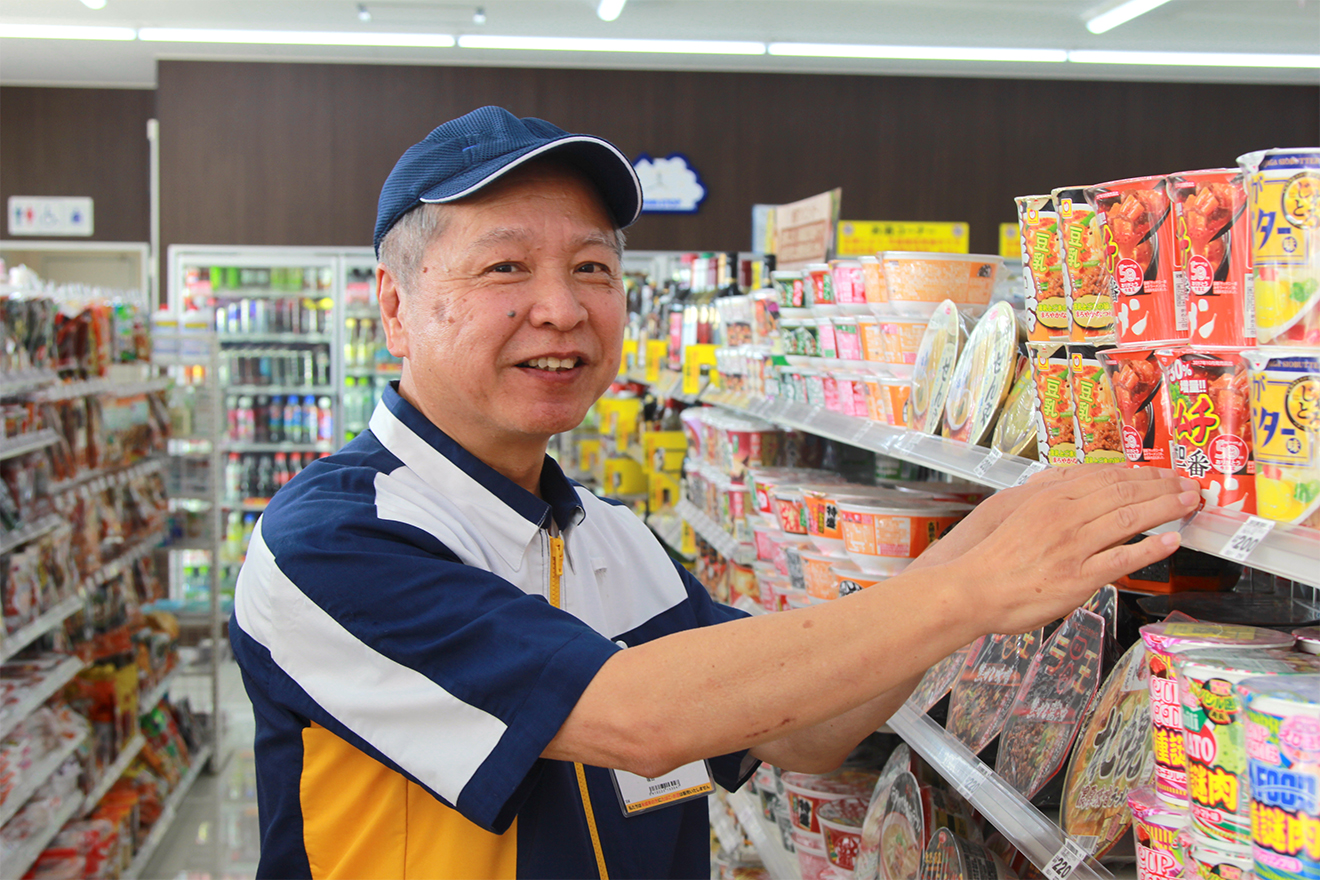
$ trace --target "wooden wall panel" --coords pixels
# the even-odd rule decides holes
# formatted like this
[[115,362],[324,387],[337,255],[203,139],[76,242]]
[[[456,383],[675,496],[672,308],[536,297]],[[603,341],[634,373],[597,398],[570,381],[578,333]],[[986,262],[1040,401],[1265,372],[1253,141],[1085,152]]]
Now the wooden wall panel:
[[[149,239],[149,154],[146,123],[154,114],[155,92],[150,90],[70,88],[0,87],[0,205],[7,205],[9,196],[90,196],[94,202],[93,240],[144,242]],[[6,224],[0,237],[8,237]]]

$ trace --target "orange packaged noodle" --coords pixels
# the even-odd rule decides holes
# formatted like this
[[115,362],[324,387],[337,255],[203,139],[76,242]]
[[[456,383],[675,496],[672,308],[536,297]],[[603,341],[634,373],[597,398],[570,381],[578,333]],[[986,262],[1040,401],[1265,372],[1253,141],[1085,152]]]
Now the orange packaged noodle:
[[1066,341],[1069,335],[1068,312],[1059,231],[1059,218],[1053,209],[1052,197],[1047,194],[1016,197],[1021,241],[1026,315],[1029,341]]
[[1033,416],[1036,420],[1038,457],[1041,462],[1053,466],[1068,466],[1078,463],[1073,402],[1066,347],[1059,344],[1029,344],[1031,368],[1037,403]]
[[1122,426],[1122,451],[1128,462],[1135,466],[1170,467],[1170,458],[1169,408],[1167,387],[1153,348],[1137,346],[1121,347],[1096,353],[1110,381]]
[[1077,438],[1076,463],[1122,463],[1127,460],[1124,452],[1122,424],[1119,408],[1115,401],[1115,391],[1107,374],[1097,357],[1098,349],[1091,346],[1069,345],[1067,349],[1069,361],[1069,377],[1075,402],[1074,413],[1074,426]]
[[1085,201],[1085,187],[1059,187],[1051,191],[1059,221],[1059,237],[1063,255],[1064,270],[1063,277],[1068,308],[1070,332],[1069,341],[1097,345],[1115,343],[1114,303],[1104,265],[1104,240],[1098,213]]
[[1176,215],[1175,282],[1186,304],[1189,339],[1196,344],[1250,346],[1256,343],[1250,219],[1242,173],[1237,168],[1182,172],[1168,177],[1168,192]]
[[1178,307],[1173,279],[1174,237],[1165,176],[1150,176],[1100,184],[1084,189],[1087,200],[1100,216],[1105,249],[1104,262],[1109,279],[1116,321],[1116,338],[1119,345],[1177,341],[1187,337],[1186,312]]

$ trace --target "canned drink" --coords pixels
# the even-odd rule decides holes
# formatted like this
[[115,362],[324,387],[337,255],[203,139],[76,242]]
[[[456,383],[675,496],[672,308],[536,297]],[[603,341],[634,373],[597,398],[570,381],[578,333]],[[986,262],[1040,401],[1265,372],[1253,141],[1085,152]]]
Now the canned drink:
[[1104,266],[1104,242],[1098,214],[1085,200],[1085,187],[1078,186],[1053,189],[1051,193],[1059,224],[1059,238],[1063,256],[1063,281],[1068,310],[1071,342],[1099,345],[1116,343],[1113,299]]
[[1178,173],[1168,177],[1168,192],[1175,212],[1175,284],[1186,307],[1189,338],[1195,344],[1248,346],[1256,343],[1250,222],[1243,176],[1239,169],[1213,169]]
[[1059,220],[1050,195],[1028,195],[1014,198],[1018,213],[1022,252],[1024,289],[1029,341],[1066,341],[1069,337],[1068,313],[1059,230]]
[[1274,348],[1243,351],[1250,373],[1251,404],[1255,458],[1257,463],[1256,490],[1257,514],[1268,519],[1314,527],[1320,526],[1320,349],[1302,349]]

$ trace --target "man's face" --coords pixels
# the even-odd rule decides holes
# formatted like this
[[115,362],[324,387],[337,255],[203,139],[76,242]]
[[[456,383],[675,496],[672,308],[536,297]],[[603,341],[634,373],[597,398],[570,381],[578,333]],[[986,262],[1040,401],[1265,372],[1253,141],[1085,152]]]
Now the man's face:
[[519,169],[470,198],[450,205],[442,233],[429,245],[415,279],[401,294],[397,323],[385,318],[390,351],[407,359],[400,387],[401,393],[455,440],[489,462],[488,452],[541,447],[552,434],[574,428],[617,375],[627,310],[613,225],[594,186],[578,172],[545,164]]

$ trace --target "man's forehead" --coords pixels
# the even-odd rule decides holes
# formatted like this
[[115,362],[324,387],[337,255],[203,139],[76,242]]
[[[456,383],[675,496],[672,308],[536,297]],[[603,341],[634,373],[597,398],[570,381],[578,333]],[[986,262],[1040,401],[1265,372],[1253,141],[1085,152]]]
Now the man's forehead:
[[[470,241],[468,247],[473,250],[508,244],[530,244],[538,241],[541,235],[535,230],[520,226],[492,226],[481,231]],[[614,234],[599,230],[581,232],[570,239],[568,244],[580,247],[599,246],[613,250],[615,239]]]

